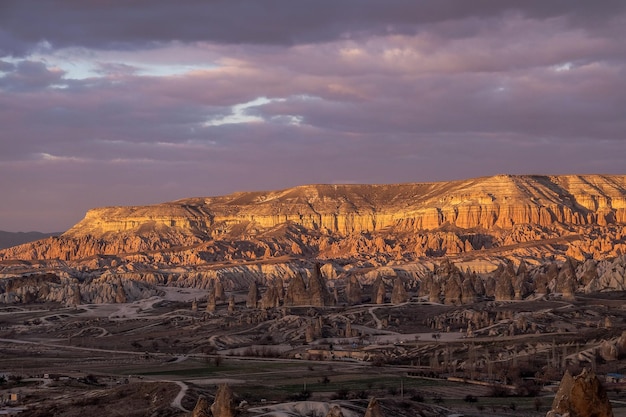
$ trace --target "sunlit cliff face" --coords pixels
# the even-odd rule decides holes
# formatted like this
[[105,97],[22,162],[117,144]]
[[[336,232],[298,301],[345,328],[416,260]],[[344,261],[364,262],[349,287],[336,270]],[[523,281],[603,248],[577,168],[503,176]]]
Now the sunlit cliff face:
[[281,256],[374,259],[382,263],[420,258],[468,254],[497,256],[493,251],[509,250],[508,255],[536,259],[548,256],[568,256],[579,259],[620,255],[626,248],[622,240],[626,221],[625,176],[520,176],[500,175],[451,182],[385,185],[309,185],[279,191],[239,193],[218,197],[196,198],[149,206],[97,208],[89,211],[84,219],[59,238],[53,238],[9,249],[0,253],[4,259],[48,259],[77,260],[100,254],[120,256],[146,263],[191,265],[217,261],[268,259]]
[[464,229],[505,229],[522,224],[546,226],[556,223],[576,225],[626,223],[626,195],[625,176],[568,176],[552,177],[500,175],[493,177],[438,183],[383,185],[313,185],[272,192],[239,193],[222,197],[184,200],[160,205],[137,207],[115,207],[90,210],[82,221],[66,232],[65,236],[74,237],[139,230],[150,225],[169,228],[198,235],[208,234],[241,222],[251,223],[262,229],[272,228],[289,222],[314,230],[321,230],[342,235],[376,231],[394,226],[408,230],[432,230],[448,224]]

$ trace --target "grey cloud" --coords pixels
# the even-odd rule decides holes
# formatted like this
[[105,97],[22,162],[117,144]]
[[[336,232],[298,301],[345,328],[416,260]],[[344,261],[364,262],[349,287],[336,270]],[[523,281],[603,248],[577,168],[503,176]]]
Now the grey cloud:
[[8,62],[0,60],[0,72],[10,72],[15,70],[15,64]]
[[[429,24],[467,19],[487,19],[514,12],[534,19],[565,18],[571,25],[589,30],[603,30],[607,22],[624,12],[626,4],[620,0],[593,2],[585,0],[556,0],[545,2],[486,0],[475,1],[457,0],[432,0],[417,2],[410,0],[354,0],[337,2],[333,0],[271,0],[263,1],[235,0],[206,2],[200,0],[173,2],[168,0],[103,2],[67,0],[4,0],[0,6],[0,27],[4,28],[5,35],[0,37],[0,55],[14,55],[27,52],[40,42],[47,41],[54,47],[80,46],[103,49],[127,49],[144,48],[171,41],[191,42],[204,41],[232,44],[263,44],[290,45],[320,42],[367,35],[396,33],[413,34]],[[466,36],[468,27],[456,25],[448,26],[447,36]]]
[[60,83],[63,77],[64,72],[60,70],[49,70],[44,63],[35,61],[23,60],[12,66],[5,65],[6,70],[10,70],[4,76],[0,77],[0,89],[11,91],[23,91],[41,89]]
[[[274,189],[305,183],[434,181],[502,173],[623,173],[626,94],[624,1],[554,1],[548,2],[439,0],[430,2],[353,0],[342,2],[251,1],[179,2],[164,1],[138,2],[0,0],[0,56],[41,49],[26,60],[0,59],[0,188],[6,193],[0,204],[0,229],[10,228],[19,217],[28,230],[58,231],[61,227],[33,223],[61,221],[67,228],[90,207],[115,204],[142,204],[198,195],[219,195],[237,190]],[[134,49],[139,56],[147,46],[153,49],[146,65],[201,63],[193,71],[165,76],[148,76],[139,69],[143,61],[123,62],[129,54],[94,52],[91,48]],[[64,57],[91,64],[92,78],[69,79],[49,62],[63,62]],[[245,114],[264,121],[215,125],[206,122],[224,119],[233,114],[232,106],[250,102],[262,96],[272,100],[245,109]],[[85,47],[48,55],[54,48],[72,45]],[[46,216],[29,207],[45,207]]]
[[133,75],[139,71],[139,68],[129,65],[121,63],[98,63],[95,72],[101,75],[105,76],[122,77],[129,76]]

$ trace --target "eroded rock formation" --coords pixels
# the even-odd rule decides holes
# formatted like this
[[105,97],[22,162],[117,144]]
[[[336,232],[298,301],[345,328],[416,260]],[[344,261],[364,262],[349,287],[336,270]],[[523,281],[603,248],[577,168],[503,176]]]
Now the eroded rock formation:
[[250,284],[250,286],[246,300],[246,307],[251,308],[257,308],[259,296],[258,297],[259,292],[257,283],[255,281]]
[[[196,198],[150,206],[97,208],[89,211],[84,219],[60,237],[54,237],[5,250],[0,257],[4,259],[49,259],[76,260],[99,254],[119,254],[166,250],[175,247],[190,248],[185,261],[201,263],[220,256],[219,252],[225,249],[216,239],[258,235],[263,230],[293,225],[292,231],[321,230],[342,238],[338,241],[324,237],[310,241],[287,238],[278,249],[269,241],[254,243],[240,251],[249,259],[263,258],[278,253],[300,255],[312,249],[328,255],[343,251],[377,253],[403,249],[385,235],[366,237],[367,233],[387,231],[396,232],[434,232],[414,235],[415,239],[404,248],[420,256],[439,256],[489,249],[501,235],[499,230],[507,230],[499,245],[550,237],[545,231],[558,224],[565,224],[571,227],[590,227],[603,228],[626,224],[626,176],[522,176],[500,175],[450,182],[390,185],[326,185],[302,186],[279,191],[238,193],[220,197]],[[610,233],[602,232],[576,243],[570,240],[571,252],[582,258],[593,252],[626,253],[626,243],[612,244]],[[446,225],[461,229],[480,229],[490,232],[481,234],[458,233],[451,231],[436,231]],[[213,253],[193,250],[208,241],[212,242]],[[622,233],[624,227],[616,229],[614,233]],[[167,257],[179,257],[173,253],[168,253]],[[526,229],[522,225],[537,226]]]
[[280,302],[282,290],[277,280],[269,285],[267,289],[260,300],[259,307],[263,309],[267,309],[276,308],[280,306]]
[[[23,289],[0,293],[0,297],[10,303],[34,299],[77,304],[84,302],[129,302],[155,294],[138,284],[204,288],[214,284],[216,302],[226,302],[225,291],[248,289],[253,281],[261,285],[293,280],[295,292],[287,297],[288,305],[328,305],[337,301],[327,290],[325,280],[342,280],[357,268],[366,267],[377,273],[359,273],[363,284],[370,285],[377,275],[393,283],[398,265],[430,262],[423,258],[447,256],[464,263],[463,272],[442,270],[429,279],[422,273],[401,275],[409,290],[420,281],[419,295],[438,303],[465,304],[484,298],[502,301],[527,298],[530,294],[558,293],[571,301],[576,293],[626,289],[626,176],[497,176],[442,183],[387,185],[316,185],[269,192],[238,193],[222,197],[196,198],[144,207],[112,207],[90,210],[82,221],[61,236],[53,237],[0,251],[0,277],[13,279],[25,274],[52,272],[64,279],[63,288],[46,284],[39,293]],[[516,272],[512,265],[490,274],[503,259],[511,259],[514,265],[526,258],[533,266],[550,256],[555,267],[529,273],[529,267],[522,264]],[[298,293],[297,276],[301,274],[303,258],[310,269],[314,258],[325,265],[310,276],[302,277],[306,294]],[[276,307],[284,296],[278,287],[263,301],[264,308]],[[346,289],[345,298],[349,304],[359,302],[357,286],[333,287]],[[384,302],[380,286],[371,301]],[[471,271],[494,275],[486,278],[471,276]]]
[[592,372],[585,369],[577,376],[573,377],[566,371],[554,399],[551,411],[547,412],[547,417],[557,417],[561,416],[578,417],[613,417],[612,408],[607,395],[596,375]]
[[209,402],[204,395],[200,395],[192,412],[190,417],[211,417],[210,406]]
[[385,304],[386,290],[384,282],[380,276],[374,282],[372,286],[371,295],[372,303],[379,304]]
[[326,415],[326,417],[344,417],[344,415],[340,407],[336,405],[333,405]]
[[218,387],[214,402],[210,407],[213,417],[235,417],[235,410],[233,394],[231,389],[227,384],[223,384]]
[[349,305],[354,305],[362,303],[362,289],[357,277],[355,275],[351,275],[346,286],[345,292],[346,300]]
[[284,303],[285,306],[329,306],[335,304],[335,297],[329,291],[326,282],[321,273],[319,264],[315,264],[313,271],[308,281],[308,286],[303,275],[298,275],[292,278],[286,293]]
[[364,417],[384,417],[384,415],[377,399],[376,398],[372,398],[369,403],[365,414]]
[[394,281],[394,285],[392,290],[391,299],[391,304],[399,304],[404,303],[408,301],[408,294],[405,288],[401,278],[396,278]]

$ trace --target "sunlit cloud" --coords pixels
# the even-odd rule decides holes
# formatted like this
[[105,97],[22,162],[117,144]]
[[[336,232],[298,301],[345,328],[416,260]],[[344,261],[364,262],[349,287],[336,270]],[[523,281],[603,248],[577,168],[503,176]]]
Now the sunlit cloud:
[[[465,0],[435,2],[427,8],[411,2],[329,1],[307,5],[281,0],[273,13],[261,14],[246,1],[173,3],[165,0],[152,0],[148,14],[140,2],[88,2],[69,9],[67,1],[49,0],[32,9],[27,2],[7,2],[8,13],[0,13],[0,179],[12,212],[19,212],[19,205],[46,206],[44,195],[58,194],[60,200],[78,202],[67,209],[66,227],[87,208],[113,200],[119,204],[225,193],[237,190],[282,188],[303,183],[328,183],[343,178],[357,183],[431,181],[506,172],[530,173],[623,173],[626,88],[626,2],[572,2],[557,8],[545,2],[483,2],[468,8]],[[0,220],[18,224],[0,211]],[[124,193],[110,184],[125,184]],[[28,190],[29,200],[19,190]]]
[[265,97],[259,97],[248,102],[235,105],[231,107],[231,114],[226,116],[207,121],[204,125],[207,126],[218,126],[228,124],[264,122],[263,118],[249,113],[249,110],[274,102],[280,102],[285,101],[285,99],[277,98],[273,99],[269,99]]
[[57,163],[55,162],[65,163],[69,162],[74,163],[86,163],[91,161],[89,159],[71,156],[61,156],[43,152],[36,155],[36,159],[43,161]]

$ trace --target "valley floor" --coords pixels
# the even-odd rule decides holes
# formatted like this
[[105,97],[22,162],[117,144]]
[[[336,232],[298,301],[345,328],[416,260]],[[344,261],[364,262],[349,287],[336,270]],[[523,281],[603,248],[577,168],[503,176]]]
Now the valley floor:
[[[267,312],[245,308],[239,303],[233,313],[222,303],[214,314],[192,309],[192,300],[200,298],[201,293],[191,289],[167,288],[163,296],[126,304],[80,305],[76,309],[44,304],[0,307],[0,375],[4,376],[0,394],[5,407],[25,407],[21,415],[56,416],[100,415],[102,409],[116,403],[114,415],[159,416],[188,415],[200,395],[212,397],[218,384],[229,383],[243,414],[277,416],[324,415],[331,403],[341,404],[347,415],[363,416],[368,398],[377,397],[389,415],[447,415],[540,416],[549,409],[556,385],[567,368],[574,373],[585,367],[594,369],[606,382],[616,415],[626,415],[626,391],[620,375],[626,374],[626,361],[606,356],[601,345],[618,340],[625,327],[626,312],[617,294],[588,297],[569,302],[543,299],[519,302],[489,302],[459,307],[417,302],[395,305],[364,305],[322,308],[306,307],[282,308]],[[478,313],[494,318],[481,327],[471,324]],[[315,338],[305,329],[318,326]],[[347,322],[353,331],[346,335]]]

